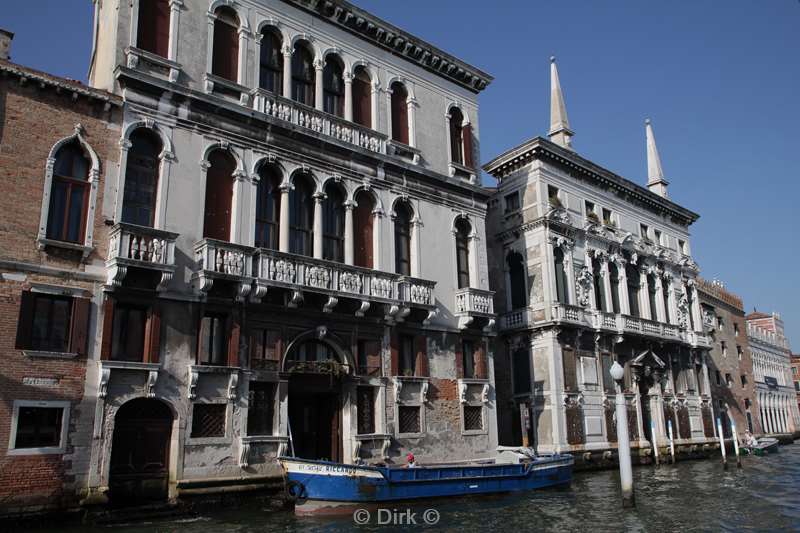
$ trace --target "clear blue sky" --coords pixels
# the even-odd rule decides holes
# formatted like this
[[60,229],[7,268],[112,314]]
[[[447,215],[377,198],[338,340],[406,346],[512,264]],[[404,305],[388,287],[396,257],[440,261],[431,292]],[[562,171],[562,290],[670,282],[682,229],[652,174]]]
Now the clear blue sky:
[[[482,155],[484,161],[529,138],[547,133],[549,106],[548,56],[556,55],[577,151],[597,163],[642,184],[647,176],[643,119],[651,117],[673,200],[701,214],[701,220],[693,226],[692,249],[706,279],[719,278],[743,297],[748,310],[780,311],[795,351],[800,353],[800,267],[800,239],[797,235],[800,180],[797,158],[800,146],[800,0],[705,0],[674,2],[644,0],[547,2],[526,0],[498,2],[471,0],[359,0],[355,3],[482,69],[497,78],[480,96]],[[19,63],[81,80],[86,78],[91,42],[91,2],[87,0],[18,0],[4,10],[0,25],[16,33],[11,56]]]

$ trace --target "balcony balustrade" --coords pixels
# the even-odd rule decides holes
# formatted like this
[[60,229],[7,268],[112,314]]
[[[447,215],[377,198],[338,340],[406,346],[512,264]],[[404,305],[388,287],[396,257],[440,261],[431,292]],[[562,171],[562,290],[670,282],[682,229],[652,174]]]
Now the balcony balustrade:
[[117,223],[112,227],[109,237],[109,247],[106,265],[108,272],[107,284],[112,287],[121,287],[130,267],[160,272],[161,276],[156,288],[160,291],[164,290],[175,273],[175,244],[178,234],[152,228],[123,223]]
[[386,136],[373,130],[286,98],[275,95],[262,89],[255,89],[253,93],[253,106],[255,110],[270,116],[336,139],[376,153],[386,154]]
[[493,306],[493,298],[494,292],[486,290],[468,287],[460,289],[455,292],[455,316],[459,318],[459,328],[464,329],[478,319],[486,319],[484,327],[494,327],[495,316]]
[[[699,332],[690,331],[676,325],[620,314],[611,313],[570,305],[557,303],[552,306],[551,320],[555,322],[570,324],[607,332],[621,334],[633,334],[686,343],[695,347],[710,348],[710,343],[707,335]],[[501,317],[500,328],[506,330],[530,327],[535,324],[531,319],[531,311],[527,309],[520,309],[505,314]]]
[[211,290],[215,281],[219,280],[232,282],[237,285],[237,299],[244,299],[249,293],[252,287],[253,277],[253,254],[254,250],[250,247],[212,239],[203,239],[195,245],[195,253],[197,269],[191,278],[196,289],[203,292],[207,292]]

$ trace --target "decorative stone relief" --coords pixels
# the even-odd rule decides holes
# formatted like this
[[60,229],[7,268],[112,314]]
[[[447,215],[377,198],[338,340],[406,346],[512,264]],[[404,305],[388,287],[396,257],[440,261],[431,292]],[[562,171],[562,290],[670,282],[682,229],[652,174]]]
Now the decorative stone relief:
[[583,266],[576,275],[576,287],[578,291],[578,298],[577,298],[579,305],[585,307],[589,306],[593,287],[594,278],[592,273],[588,266]]

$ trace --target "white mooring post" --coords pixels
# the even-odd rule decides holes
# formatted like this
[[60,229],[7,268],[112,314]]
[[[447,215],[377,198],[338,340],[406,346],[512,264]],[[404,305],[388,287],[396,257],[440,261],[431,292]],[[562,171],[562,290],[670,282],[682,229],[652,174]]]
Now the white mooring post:
[[719,438],[722,457],[724,469],[727,469],[727,462],[725,445],[724,438],[721,421],[720,417],[717,417],[717,427]]
[[673,434],[672,421],[668,419],[667,424],[668,429],[669,445],[672,464],[675,464],[676,461],[675,456],[675,451]]
[[736,456],[737,466],[738,468],[742,468],[740,449],[738,434],[736,428],[735,422],[732,417],[729,417],[732,429],[734,447]]
[[655,426],[655,422],[651,421],[651,437],[655,463],[656,467],[660,465],[659,451],[658,446]]
[[627,407],[623,391],[623,385],[624,369],[616,360],[610,370],[611,377],[616,381],[616,406],[618,454],[623,507],[635,507],[635,502],[633,486],[631,457],[629,436],[627,420]]

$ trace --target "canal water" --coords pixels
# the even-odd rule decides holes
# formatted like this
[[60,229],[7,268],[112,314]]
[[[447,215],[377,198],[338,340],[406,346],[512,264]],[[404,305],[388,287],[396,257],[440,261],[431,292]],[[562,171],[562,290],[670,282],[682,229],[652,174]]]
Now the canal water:
[[[576,473],[571,488],[528,493],[429,501],[410,507],[403,505],[387,506],[384,510],[370,509],[369,518],[363,513],[357,517],[366,525],[356,525],[352,515],[335,518],[296,517],[290,512],[266,512],[258,508],[243,508],[176,520],[113,526],[114,533],[164,532],[223,533],[269,531],[296,532],[385,531],[416,529],[459,532],[514,531],[603,532],[607,531],[680,532],[709,531],[800,531],[800,444],[781,447],[780,453],[764,457],[744,457],[742,469],[737,469],[734,461],[724,471],[720,459],[689,461],[659,467],[637,467],[634,472],[637,508],[625,511],[620,507],[618,471]],[[112,526],[92,528],[58,528],[59,532],[80,533],[110,533]],[[417,525],[406,526],[410,515]],[[438,518],[436,525],[427,525],[425,520],[432,522]]]

